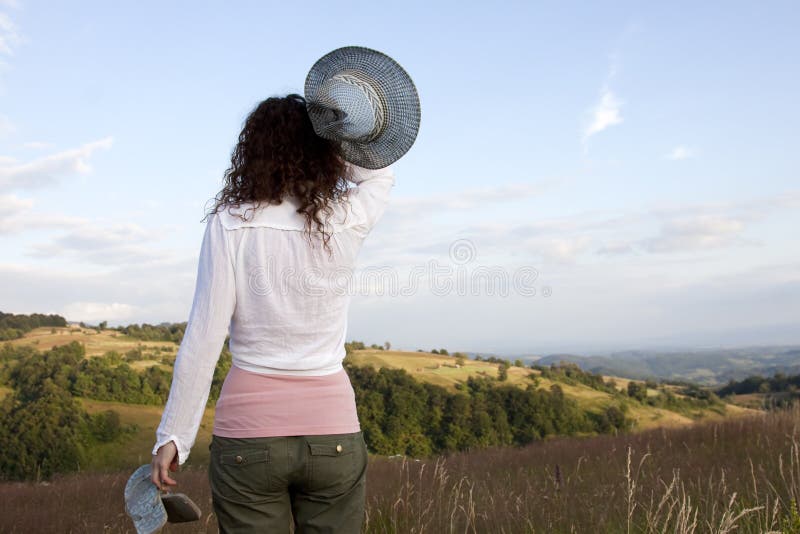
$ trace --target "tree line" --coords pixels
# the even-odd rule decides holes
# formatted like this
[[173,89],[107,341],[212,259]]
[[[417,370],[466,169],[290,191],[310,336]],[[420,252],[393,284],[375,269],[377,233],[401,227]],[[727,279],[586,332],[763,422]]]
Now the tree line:
[[28,315],[22,314],[5,313],[0,311],[0,341],[4,341],[16,339],[23,337],[28,332],[39,327],[63,327],[67,326],[66,319],[60,315],[32,314]]
[[797,392],[800,388],[800,374],[796,375],[787,375],[783,373],[777,373],[771,377],[755,375],[746,378],[740,381],[731,380],[724,386],[718,389],[717,393],[721,396],[736,394],[769,393],[792,392]]
[[756,375],[750,376],[740,381],[731,380],[716,391],[719,396],[739,395],[752,394],[756,393],[765,395],[767,401],[765,405],[769,407],[778,408],[792,405],[800,400],[800,375],[788,375],[780,372],[771,377],[767,377]]

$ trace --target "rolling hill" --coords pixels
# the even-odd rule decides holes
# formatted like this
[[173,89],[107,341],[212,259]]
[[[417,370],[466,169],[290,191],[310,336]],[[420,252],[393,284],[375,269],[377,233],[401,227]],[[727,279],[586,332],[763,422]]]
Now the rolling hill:
[[[21,338],[8,342],[13,346],[30,345],[42,351],[77,340],[85,346],[87,358],[102,358],[113,352],[117,354],[135,353],[136,357],[129,364],[139,372],[156,365],[169,371],[178,347],[174,342],[142,341],[113,330],[99,330],[70,325],[66,327],[47,327],[34,329]],[[422,352],[364,349],[352,351],[347,358],[350,364],[363,367],[402,369],[418,381],[434,384],[453,391],[463,387],[470,377],[498,378],[500,363],[466,359],[461,366],[452,356]],[[113,410],[118,413],[123,424],[134,425],[132,436],[123,442],[112,442],[99,446],[87,469],[109,469],[122,468],[148,460],[157,424],[163,407],[109,402],[81,398],[80,402],[90,414]],[[599,389],[558,373],[554,374],[526,367],[509,366],[504,383],[522,388],[533,387],[548,390],[554,386],[560,387],[566,397],[574,399],[585,411],[599,413],[620,400],[611,388]],[[689,425],[696,421],[721,419],[756,412],[749,408],[731,404],[675,409],[653,406],[643,402],[630,402],[629,416],[635,421],[635,430]],[[206,464],[208,457],[208,445],[213,424],[213,408],[206,411],[190,460],[191,463]],[[687,398],[677,386],[660,385],[645,389],[648,399],[669,394],[679,399]],[[621,392],[627,391],[630,379],[605,374],[601,379]],[[8,393],[8,387],[1,387],[0,397]]]
[[657,351],[627,351],[613,353],[607,356],[585,356],[570,354],[561,354],[549,355],[538,359],[534,363],[546,365],[561,361],[567,361],[575,363],[585,370],[605,374],[618,375],[638,379],[654,378],[675,381],[686,381],[709,386],[722,385],[731,380],[740,380],[753,375],[771,376],[777,373],[792,374],[800,374],[800,346],[758,346],[757,347],[727,348],[686,351],[661,352]]

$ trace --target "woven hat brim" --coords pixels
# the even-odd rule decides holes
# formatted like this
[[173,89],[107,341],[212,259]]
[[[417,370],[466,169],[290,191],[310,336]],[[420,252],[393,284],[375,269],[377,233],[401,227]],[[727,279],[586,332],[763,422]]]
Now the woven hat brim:
[[125,508],[127,513],[133,522],[138,534],[150,534],[160,531],[167,521],[167,514],[160,497],[160,492],[151,479],[151,467],[149,463],[139,467],[128,480],[124,492]]
[[304,91],[306,100],[313,103],[316,94],[324,82],[340,72],[351,69],[362,72],[378,84],[386,102],[386,122],[382,131],[377,137],[366,143],[349,140],[338,140],[342,157],[347,161],[368,169],[377,169],[386,167],[402,157],[415,142],[419,129],[421,118],[421,109],[419,96],[411,77],[396,61],[379,51],[359,46],[347,46],[335,50],[322,57],[313,65],[306,78]]

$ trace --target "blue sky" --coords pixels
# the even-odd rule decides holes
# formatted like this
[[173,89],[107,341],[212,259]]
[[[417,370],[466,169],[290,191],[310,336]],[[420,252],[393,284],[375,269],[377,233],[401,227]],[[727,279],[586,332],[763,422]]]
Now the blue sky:
[[794,2],[668,2],[503,3],[409,2],[385,8],[376,3],[154,2],[46,2],[0,0],[0,257],[0,310],[61,313],[71,320],[112,323],[185,321],[190,308],[206,202],[217,192],[243,118],[262,98],[302,90],[306,73],[315,60],[332,49],[355,44],[378,49],[395,58],[414,77],[422,102],[422,124],[416,144],[394,167],[397,178],[391,206],[364,246],[362,265],[396,269],[399,274],[432,260],[447,263],[453,243],[467,243],[473,256],[467,267],[487,266],[513,272],[523,267],[536,269],[536,295],[435,294],[422,288],[407,296],[363,294],[353,296],[349,337],[411,349],[438,347],[533,354],[557,351],[600,352],[621,349],[800,343],[800,190],[798,170],[800,11]]

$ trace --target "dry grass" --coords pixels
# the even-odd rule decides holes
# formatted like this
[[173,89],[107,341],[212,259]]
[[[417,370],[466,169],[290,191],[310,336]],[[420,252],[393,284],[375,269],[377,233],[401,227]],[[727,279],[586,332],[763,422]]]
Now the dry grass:
[[[389,351],[367,349],[355,351],[350,357],[353,363],[360,366],[370,365],[379,368],[403,369],[417,379],[445,387],[453,390],[456,384],[463,383],[471,376],[476,376],[483,373],[492,378],[497,376],[497,364],[482,361],[466,360],[463,366],[456,368],[455,358],[423,352]],[[509,382],[513,379],[521,381],[525,376],[509,370]],[[520,372],[526,370],[517,368]]]
[[133,338],[112,330],[104,330],[100,332],[90,329],[70,326],[66,327],[41,327],[26,333],[24,337],[10,342],[14,346],[27,345],[32,345],[41,351],[49,350],[54,347],[68,344],[73,341],[77,341],[85,345],[87,357],[98,356],[102,355],[109,351],[116,351],[122,353],[140,346],[145,351],[158,351],[164,347],[171,348],[170,353],[174,353],[178,350],[176,344],[171,342],[143,341]]
[[[800,408],[790,410],[671,429],[660,429],[623,436],[603,436],[587,439],[557,438],[526,447],[491,449],[423,460],[371,458],[368,473],[367,523],[365,533],[558,533],[581,532],[616,533],[760,533],[781,531],[781,521],[789,515],[793,500],[800,501]],[[115,474],[80,475],[61,478],[48,485],[27,484],[0,484],[0,532],[133,532],[123,510],[122,491],[129,470]],[[204,522],[178,528],[171,526],[165,532],[216,532],[205,470],[194,468],[179,473],[179,489],[191,495],[204,511]]]
[[172,366],[163,364],[159,361],[153,360],[140,360],[138,361],[129,362],[129,364],[134,370],[138,371],[142,371],[154,366],[158,367],[166,371],[171,372],[173,368]]

